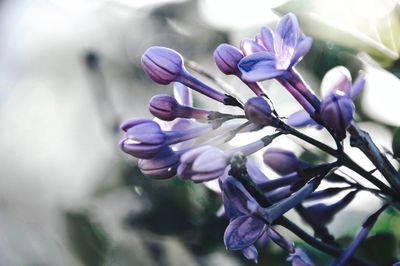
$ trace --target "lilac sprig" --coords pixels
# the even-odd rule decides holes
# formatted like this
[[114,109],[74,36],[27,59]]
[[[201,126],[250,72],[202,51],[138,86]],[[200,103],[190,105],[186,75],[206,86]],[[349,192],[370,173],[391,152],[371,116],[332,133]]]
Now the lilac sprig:
[[[290,13],[282,17],[274,31],[263,27],[253,40],[242,40],[239,49],[229,44],[219,45],[214,53],[214,60],[223,74],[236,76],[257,95],[241,102],[234,92],[226,94],[209,86],[186,70],[182,55],[166,47],[150,47],[142,57],[142,66],[147,76],[158,84],[167,85],[174,81],[174,95],[156,95],[149,102],[149,112],[155,116],[154,120],[144,119],[129,120],[120,127],[125,133],[120,145],[122,151],[139,159],[138,164],[142,173],[162,180],[178,176],[185,180],[197,183],[219,181],[225,214],[229,221],[224,237],[225,246],[231,250],[240,250],[245,257],[257,261],[258,250],[267,242],[274,242],[287,252],[292,265],[313,265],[306,254],[294,246],[293,242],[279,233],[274,227],[283,226],[312,246],[338,259],[340,263],[350,261],[356,265],[366,265],[365,261],[354,256],[354,251],[365,238],[373,223],[368,221],[348,248],[343,251],[325,226],[333,221],[335,216],[355,200],[358,192],[364,190],[388,202],[396,204],[400,201],[400,175],[376,146],[368,134],[357,128],[354,122],[355,108],[353,98],[362,91],[366,80],[362,72],[352,85],[351,75],[346,68],[339,66],[327,72],[321,83],[321,99],[317,96],[295,67],[305,54],[311,49],[312,39],[301,32],[297,18]],[[263,153],[264,164],[279,175],[274,178],[267,177],[255,163],[248,163],[247,158],[268,146],[275,139],[283,135],[289,135],[315,147],[330,156],[326,162],[320,163],[305,161],[299,158],[292,152],[282,148],[267,148]],[[259,82],[267,79],[276,79],[298,102],[303,108],[286,119],[277,115],[273,102]],[[351,145],[363,151],[389,183],[387,184],[355,162],[344,150],[343,142],[349,132]],[[220,103],[241,108],[241,113],[223,113],[193,106],[192,89]],[[311,125],[328,130],[336,144],[335,148],[293,127]],[[247,133],[250,140],[253,132],[267,127],[271,128],[276,132],[232,148],[228,145],[238,134]],[[314,232],[314,237],[284,216],[289,210],[295,210]],[[340,175],[338,170],[345,166],[375,187],[367,187],[356,181]],[[218,78],[203,70],[197,72],[223,88]],[[341,186],[321,189],[319,185],[324,180],[334,184],[340,182]],[[320,201],[340,194],[344,196],[329,204]]]

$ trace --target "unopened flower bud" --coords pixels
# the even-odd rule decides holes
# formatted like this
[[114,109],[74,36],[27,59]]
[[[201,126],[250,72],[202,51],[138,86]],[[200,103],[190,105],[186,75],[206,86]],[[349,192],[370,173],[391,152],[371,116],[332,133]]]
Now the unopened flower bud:
[[151,120],[145,119],[138,119],[125,122],[121,127],[122,130],[125,131],[125,138],[120,142],[120,146],[123,151],[135,157],[140,158],[147,159],[151,158],[157,154],[161,150],[165,144],[166,137],[159,125],[155,122]]
[[175,51],[169,48],[153,46],[146,50],[141,59],[141,63],[144,70],[148,77],[154,81],[160,84],[166,85],[175,80],[181,73],[183,69],[183,59],[181,55]]
[[171,121],[177,118],[188,118],[203,119],[207,119],[209,115],[208,111],[203,109],[193,108],[189,106],[185,106],[178,103],[174,97],[166,95],[156,95],[150,100],[149,105],[149,111],[156,117],[165,121]]
[[167,95],[157,95],[152,97],[149,103],[149,111],[156,117],[165,121],[170,121],[174,120],[177,116],[176,115],[176,109],[179,108],[179,105],[175,98]]
[[265,125],[273,125],[278,122],[278,119],[272,115],[272,109],[268,102],[262,97],[258,96],[259,97],[254,97],[249,99],[246,103],[244,109],[246,117],[248,120],[255,124],[267,126]]
[[240,72],[237,66],[239,62],[243,57],[243,55],[241,51],[235,47],[231,45],[227,44],[220,44],[216,49],[214,53],[214,58],[215,62],[218,67],[224,74],[231,75],[231,74],[236,75],[240,75]]
[[350,96],[339,90],[336,90],[325,97],[321,104],[320,116],[322,121],[325,125],[333,130],[336,136],[339,140],[343,140],[346,135],[346,130],[349,126],[353,118],[355,108],[352,100]]
[[263,155],[263,159],[264,163],[277,173],[280,175],[287,175],[291,173],[296,172],[307,167],[308,165],[306,162],[299,160],[297,156],[293,152],[286,150],[278,148],[268,148]]
[[166,146],[154,157],[150,159],[140,159],[138,163],[139,169],[144,175],[152,177],[158,179],[164,179],[169,178],[175,176],[177,172],[177,168],[179,164],[179,154],[173,151],[170,147]]

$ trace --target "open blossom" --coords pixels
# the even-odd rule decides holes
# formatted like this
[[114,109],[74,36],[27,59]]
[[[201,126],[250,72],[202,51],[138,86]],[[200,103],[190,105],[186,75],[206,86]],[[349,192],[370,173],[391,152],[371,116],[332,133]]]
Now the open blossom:
[[276,28],[275,34],[268,28],[261,28],[261,35],[258,35],[257,41],[252,44],[248,42],[242,45],[243,49],[248,55],[240,61],[239,66],[245,80],[252,81],[259,81],[278,77],[286,74],[286,71],[290,69],[311,49],[312,39],[303,35],[299,27],[297,19],[293,14],[289,13],[282,18]]

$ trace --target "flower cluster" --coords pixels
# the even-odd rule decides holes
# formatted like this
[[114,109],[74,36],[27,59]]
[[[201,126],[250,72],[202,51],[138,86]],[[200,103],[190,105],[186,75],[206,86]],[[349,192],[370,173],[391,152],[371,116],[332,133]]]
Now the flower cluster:
[[[294,67],[311,49],[312,39],[301,32],[298,21],[292,13],[282,17],[275,31],[263,27],[253,40],[242,40],[239,49],[229,44],[219,44],[214,53],[215,63],[224,74],[236,76],[256,94],[243,104],[233,96],[211,87],[196,77],[186,69],[183,57],[175,51],[164,47],[151,47],[143,54],[141,63],[146,75],[156,83],[164,85],[174,82],[174,95],[156,95],[149,102],[149,112],[155,116],[154,120],[136,119],[125,122],[120,128],[126,133],[119,145],[123,151],[139,159],[139,168],[146,175],[160,179],[170,178],[175,176],[195,182],[215,181],[219,182],[225,216],[230,220],[223,239],[227,249],[241,251],[247,259],[257,260],[258,250],[271,241],[277,244],[288,253],[288,259],[294,265],[312,265],[311,261],[303,251],[276,229],[281,226],[296,234],[309,244],[334,257],[339,257],[342,264],[351,261],[361,264],[362,260],[354,256],[355,248],[342,250],[326,227],[334,218],[336,214],[349,204],[360,190],[370,191],[379,196],[398,200],[398,188],[390,187],[362,168],[344,152],[343,143],[348,131],[352,133],[352,138],[356,140],[358,131],[353,122],[355,109],[352,99],[361,92],[365,82],[362,73],[352,85],[350,72],[342,65],[328,71],[322,81],[320,99]],[[263,163],[280,175],[273,179],[267,178],[261,168],[246,157],[264,148],[281,135],[290,135],[314,146],[336,159],[331,162],[317,164],[301,160],[293,152],[280,148],[267,148],[263,153]],[[302,108],[285,119],[279,117],[271,100],[260,82],[268,79],[275,79],[289,92]],[[241,109],[242,115],[225,113],[194,107],[191,94],[192,90],[225,105]],[[226,145],[238,134],[260,130],[265,127],[275,128],[275,133],[255,140],[243,146],[232,148]],[[328,131],[336,144],[334,148],[302,133],[296,127],[311,126]],[[349,179],[336,170],[343,166],[351,169],[377,187],[371,189]],[[308,234],[284,216],[289,210],[295,210],[314,232],[314,237]],[[317,189],[322,181],[347,184],[345,186]],[[329,204],[318,202],[334,196],[335,200]]]

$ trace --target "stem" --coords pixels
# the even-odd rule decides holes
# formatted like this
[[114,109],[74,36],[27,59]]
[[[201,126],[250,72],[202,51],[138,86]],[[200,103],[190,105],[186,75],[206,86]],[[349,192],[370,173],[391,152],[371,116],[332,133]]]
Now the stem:
[[188,68],[207,78],[212,81],[223,90],[234,97],[243,105],[243,103],[235,93],[235,89],[228,84],[223,80],[215,76],[206,70],[203,66],[196,62],[191,60],[186,60],[185,63]]
[[[272,204],[269,200],[251,179],[247,172],[246,165],[246,158],[243,156],[237,155],[239,156],[234,156],[231,160],[231,169],[229,173],[240,182],[261,207],[266,208],[272,206]],[[341,249],[335,247],[320,241],[308,234],[295,224],[282,215],[281,217],[276,220],[276,223],[283,226],[292,232],[307,243],[317,249],[330,255],[334,257],[338,257],[342,253]],[[370,264],[356,257],[350,258],[354,265],[365,266]]]
[[368,133],[364,131],[359,129],[353,122],[348,129],[351,136],[351,146],[359,148],[370,160],[382,174],[389,183],[395,190],[399,195],[396,197],[400,198],[400,175],[389,161],[385,155],[380,152],[380,151],[373,141]]
[[[318,240],[307,233],[294,223],[285,217],[283,215],[277,222],[277,223],[293,233],[304,241],[311,246],[332,256],[332,257],[336,257],[340,256],[343,250],[335,247],[324,242]],[[354,256],[349,260],[355,265],[361,266],[372,265],[366,261],[355,256]]]
[[325,144],[318,141],[304,134],[289,126],[281,121],[278,126],[278,127],[287,132],[315,146],[338,159],[339,159],[342,164],[347,167],[359,174],[380,189],[386,194],[398,199],[399,197],[393,190],[384,183],[365,170],[356,163],[346,154],[342,150],[338,151]]

